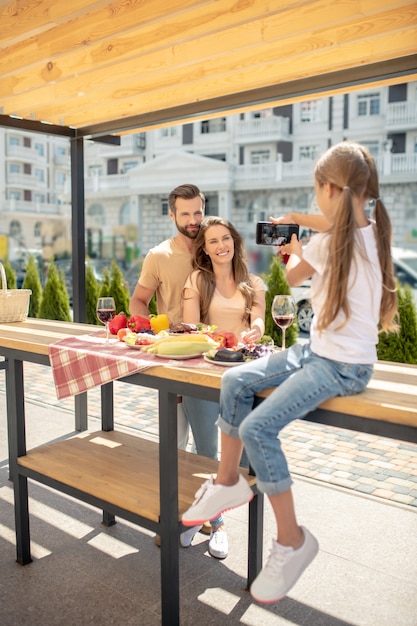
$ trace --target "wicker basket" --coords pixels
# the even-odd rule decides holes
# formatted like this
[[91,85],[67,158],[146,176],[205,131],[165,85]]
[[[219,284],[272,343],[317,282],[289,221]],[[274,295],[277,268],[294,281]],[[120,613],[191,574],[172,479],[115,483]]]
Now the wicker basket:
[[30,297],[32,291],[27,289],[17,289],[7,290],[7,279],[3,264],[0,261],[0,268],[2,288],[0,291],[0,323],[11,322],[21,322],[26,320],[28,313]]

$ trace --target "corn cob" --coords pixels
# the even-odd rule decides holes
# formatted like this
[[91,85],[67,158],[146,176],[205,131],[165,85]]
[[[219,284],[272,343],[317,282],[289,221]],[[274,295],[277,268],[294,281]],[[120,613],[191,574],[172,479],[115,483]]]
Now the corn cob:
[[169,356],[170,355],[182,356],[199,355],[209,350],[213,346],[206,341],[200,342],[188,342],[180,341],[178,342],[161,342],[152,344],[146,351],[152,354],[157,354]]
[[157,334],[155,344],[162,342],[207,342],[214,342],[208,335],[198,333],[192,334],[184,333],[186,334],[170,335],[162,335],[160,338]]

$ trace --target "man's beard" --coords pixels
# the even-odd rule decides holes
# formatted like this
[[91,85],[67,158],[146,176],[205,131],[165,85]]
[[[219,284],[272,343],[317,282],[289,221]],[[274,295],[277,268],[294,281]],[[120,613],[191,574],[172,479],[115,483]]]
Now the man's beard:
[[178,232],[191,239],[195,239],[197,237],[199,230],[199,228],[198,228],[194,230],[190,231],[185,228],[181,227],[177,222],[175,222]]

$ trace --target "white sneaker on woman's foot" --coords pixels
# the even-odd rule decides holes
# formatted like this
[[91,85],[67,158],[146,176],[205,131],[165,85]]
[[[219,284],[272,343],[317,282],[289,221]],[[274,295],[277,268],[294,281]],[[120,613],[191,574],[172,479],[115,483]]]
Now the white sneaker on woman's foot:
[[197,532],[201,529],[202,525],[198,525],[187,529],[187,530],[182,532],[180,535],[180,542],[181,546],[185,548],[190,547],[192,541]]
[[213,476],[202,485],[195,495],[195,500],[193,504],[182,516],[182,523],[186,526],[193,526],[197,524],[202,524],[207,520],[213,520],[225,511],[245,504],[251,500],[254,495],[247,481],[239,473],[239,480],[234,486],[215,485]]
[[273,603],[283,598],[289,591],[297,581],[303,572],[318,553],[319,545],[314,536],[305,528],[301,527],[304,534],[304,543],[299,549],[295,550],[291,547],[283,546],[273,539],[272,544],[272,549],[267,562],[251,586],[250,591],[253,598],[259,602],[266,603]]
[[216,528],[212,530],[209,541],[208,548],[209,554],[213,557],[219,559],[225,559],[228,555],[228,540],[226,531],[220,527],[216,527]]

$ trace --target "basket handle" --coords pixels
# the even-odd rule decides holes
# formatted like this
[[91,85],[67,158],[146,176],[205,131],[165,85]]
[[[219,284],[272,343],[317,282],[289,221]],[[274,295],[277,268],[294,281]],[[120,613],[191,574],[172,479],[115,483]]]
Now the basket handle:
[[7,280],[5,270],[3,265],[0,261],[0,267],[1,281],[2,285],[1,290],[5,293],[7,293]]

